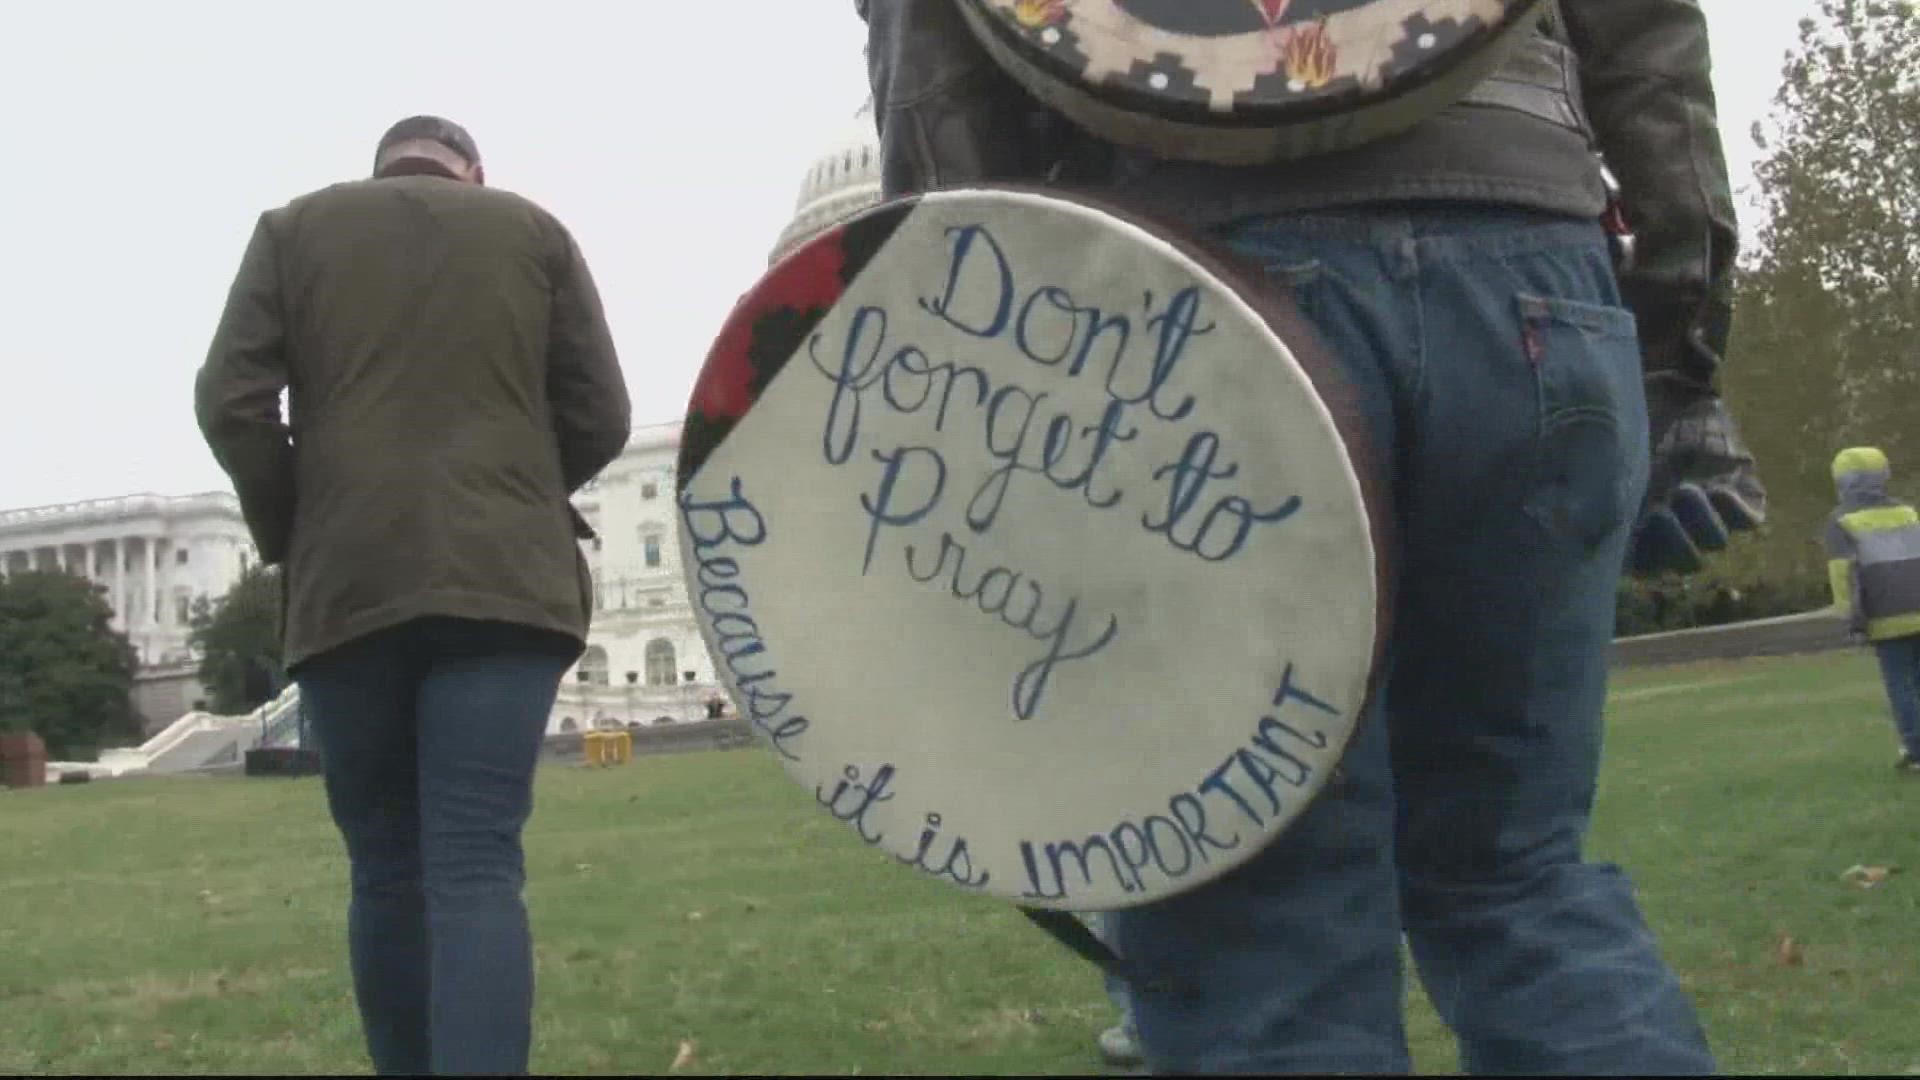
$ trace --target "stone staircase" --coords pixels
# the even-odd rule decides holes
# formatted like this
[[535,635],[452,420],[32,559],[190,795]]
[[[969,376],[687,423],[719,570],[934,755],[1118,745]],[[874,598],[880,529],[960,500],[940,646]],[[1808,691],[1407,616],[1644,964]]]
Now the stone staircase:
[[238,769],[247,751],[261,746],[294,747],[299,745],[299,695],[296,687],[289,686],[282,694],[251,713],[240,716],[221,716],[197,711],[186,714],[138,747],[104,750],[95,763],[48,762],[49,781],[70,773],[84,773],[97,780],[134,775],[165,775]]

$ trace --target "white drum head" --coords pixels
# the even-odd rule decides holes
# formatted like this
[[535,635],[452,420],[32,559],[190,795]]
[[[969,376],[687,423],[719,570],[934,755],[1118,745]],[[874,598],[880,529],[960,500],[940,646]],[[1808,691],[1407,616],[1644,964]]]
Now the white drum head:
[[702,372],[683,438],[679,507],[688,590],[716,665],[739,709],[817,803],[882,852],[959,887],[1038,907],[1093,911],[1131,906],[1192,888],[1245,861],[1282,832],[1326,783],[1368,695],[1379,637],[1380,566],[1351,426],[1329,408],[1308,369],[1262,310],[1275,302],[1233,284],[1220,264],[1158,231],[1078,200],[1021,190],[979,189],[932,194],[883,206],[809,243],[772,269],[736,309]]

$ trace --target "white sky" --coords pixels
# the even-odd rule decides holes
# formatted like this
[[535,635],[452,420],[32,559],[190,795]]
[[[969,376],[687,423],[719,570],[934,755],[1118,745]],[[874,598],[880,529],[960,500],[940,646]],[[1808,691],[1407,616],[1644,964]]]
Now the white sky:
[[[817,150],[843,128],[866,94],[862,27],[847,0],[732,6],[607,0],[487,5],[436,0],[333,0],[325,4],[224,0],[110,0],[9,5],[0,44],[0,131],[9,164],[0,173],[0,313],[0,509],[148,491],[178,493],[229,487],[203,445],[192,416],[191,386],[255,215],[311,189],[365,174],[375,139],[396,118],[423,111],[450,116],[472,131],[487,161],[490,182],[540,201],[574,230],[598,278],[633,395],[636,425],[678,419],[710,339],[736,296],[755,281]],[[1783,55],[1815,0],[1701,0],[1712,24],[1723,127],[1737,186],[1748,183],[1753,155],[1748,127],[1767,112]]]

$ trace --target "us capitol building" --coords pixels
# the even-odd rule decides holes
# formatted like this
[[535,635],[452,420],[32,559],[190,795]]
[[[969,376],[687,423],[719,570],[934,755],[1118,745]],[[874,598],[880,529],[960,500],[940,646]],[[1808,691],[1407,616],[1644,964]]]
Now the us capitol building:
[[[624,454],[574,499],[601,539],[587,554],[595,582],[596,609],[587,652],[562,686],[552,732],[705,718],[725,697],[698,629],[685,587],[673,498],[673,472],[679,444],[679,423],[636,429]],[[794,217],[778,238],[768,259],[771,264],[817,233],[881,200],[877,147],[871,108],[863,106],[838,134],[803,179]]]
[[163,665],[187,659],[190,614],[195,599],[221,596],[257,557],[234,496],[223,491],[183,496],[135,495],[44,507],[0,511],[0,573],[63,571],[88,578],[103,589],[113,613],[112,628],[126,634],[143,666]]
[[[599,537],[586,552],[593,576],[595,609],[587,650],[561,687],[549,732],[700,719],[726,700],[692,613],[684,582],[673,498],[678,422],[637,428],[622,455],[574,498]],[[0,573],[55,569],[84,576],[101,586],[114,613],[113,627],[127,634],[142,664],[135,700],[151,729],[196,706],[195,663],[188,641],[191,606],[200,598],[219,599],[257,558],[234,495],[217,492],[176,497],[138,495],[0,512]],[[876,140],[870,107],[862,107],[804,177],[793,219],[777,239],[768,262],[776,261],[808,238],[881,199]]]

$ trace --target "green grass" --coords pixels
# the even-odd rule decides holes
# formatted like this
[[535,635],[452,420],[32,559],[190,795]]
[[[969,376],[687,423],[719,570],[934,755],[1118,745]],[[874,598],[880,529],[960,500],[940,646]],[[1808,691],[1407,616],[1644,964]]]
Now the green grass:
[[[691,1073],[1076,1073],[1098,1068],[1091,1040],[1112,1018],[1095,974],[997,901],[969,897],[888,863],[819,811],[762,751],[639,759],[621,769],[546,768],[528,843],[540,982],[534,1068],[550,1072],[665,1072],[684,1039],[697,1047]],[[1890,1074],[1920,1070],[1920,973],[1914,940],[1920,933],[1920,779],[1894,773],[1892,733],[1869,660],[1856,655],[1676,668],[1618,678],[1593,854],[1629,868],[1667,951],[1700,1004],[1725,1071]],[[0,795],[0,1073],[365,1072],[343,960],[344,866],[315,781],[146,779]],[[1452,1044],[1413,984],[1410,1014],[1417,1063],[1425,1071],[1454,1071]],[[1908,868],[1868,891],[1841,880],[1854,864]],[[1782,937],[1798,943],[1797,964],[1780,960]]]

